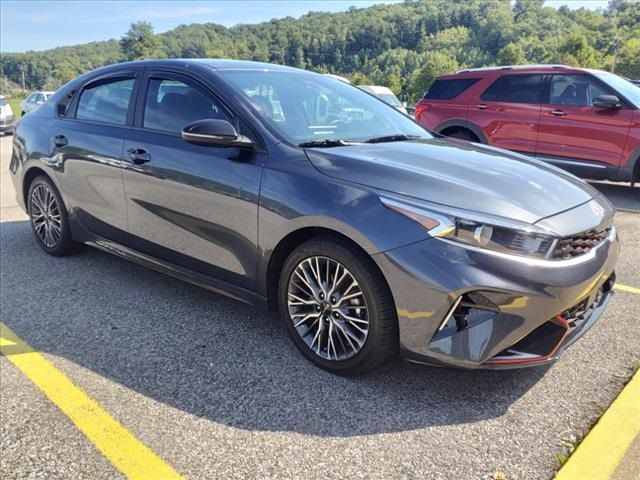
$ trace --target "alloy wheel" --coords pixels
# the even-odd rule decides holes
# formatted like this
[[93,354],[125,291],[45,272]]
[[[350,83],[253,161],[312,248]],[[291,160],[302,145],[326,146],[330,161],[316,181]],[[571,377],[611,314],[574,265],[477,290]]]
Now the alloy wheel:
[[349,270],[336,260],[322,256],[312,256],[301,261],[290,276],[287,295],[287,304],[290,318],[297,332],[310,350],[322,358],[331,361],[339,361],[349,359],[362,350],[368,335],[370,325],[365,296],[359,284]]
[[53,192],[45,184],[38,184],[32,191],[30,199],[30,212],[31,220],[35,233],[43,244],[48,248],[53,248],[57,246],[60,241],[62,233],[62,219],[59,205]]

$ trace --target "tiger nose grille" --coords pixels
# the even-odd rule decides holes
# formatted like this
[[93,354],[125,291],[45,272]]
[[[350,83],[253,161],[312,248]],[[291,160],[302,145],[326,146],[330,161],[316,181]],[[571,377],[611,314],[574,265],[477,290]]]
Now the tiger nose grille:
[[603,229],[594,229],[575,236],[563,238],[557,244],[552,256],[555,259],[565,259],[575,257],[587,253],[605,240],[608,236],[611,230],[611,226]]

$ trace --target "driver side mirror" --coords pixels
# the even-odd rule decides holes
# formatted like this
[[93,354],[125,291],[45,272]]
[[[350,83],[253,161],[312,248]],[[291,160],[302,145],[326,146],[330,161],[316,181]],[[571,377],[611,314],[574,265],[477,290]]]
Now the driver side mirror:
[[181,133],[182,138],[187,142],[198,145],[225,147],[238,147],[251,148],[255,145],[248,137],[238,134],[233,126],[227,120],[213,119],[203,119],[191,123],[184,127]]
[[600,95],[594,99],[592,103],[595,108],[610,109],[614,109],[621,108],[622,104],[618,97],[614,95]]

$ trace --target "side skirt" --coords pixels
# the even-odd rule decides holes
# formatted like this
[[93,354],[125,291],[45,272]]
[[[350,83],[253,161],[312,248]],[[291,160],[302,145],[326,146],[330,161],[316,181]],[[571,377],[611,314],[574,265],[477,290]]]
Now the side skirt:
[[113,241],[106,239],[88,231],[72,213],[69,220],[72,236],[75,240],[154,270],[205,289],[215,293],[220,294],[265,311],[269,311],[268,299],[255,292],[219,279],[157,258],[143,253]]
[[105,239],[94,239],[86,242],[86,244],[162,273],[205,289],[266,311],[268,307],[267,299],[254,292],[197,272],[163,261],[116,243]]
[[599,162],[579,159],[542,155],[538,155],[530,153],[520,152],[525,155],[547,162],[555,166],[582,178],[597,180],[622,181],[630,181],[630,178],[621,178],[618,166],[614,166]]

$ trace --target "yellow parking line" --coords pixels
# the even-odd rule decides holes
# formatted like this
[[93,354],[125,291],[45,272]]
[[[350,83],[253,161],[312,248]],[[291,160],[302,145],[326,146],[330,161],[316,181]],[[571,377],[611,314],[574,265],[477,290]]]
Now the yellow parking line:
[[605,480],[610,478],[623,458],[636,436],[640,434],[640,372],[639,370],[588,434],[558,473],[555,480]]
[[176,471],[136,438],[117,421],[112,417],[50,362],[15,335],[7,326],[0,322],[0,352],[4,355],[19,369],[61,410],[66,414],[77,427],[117,469],[130,479],[159,479],[166,480],[182,478]]
[[633,293],[638,294],[640,295],[640,288],[637,288],[617,283],[616,283],[614,288],[617,290]]

